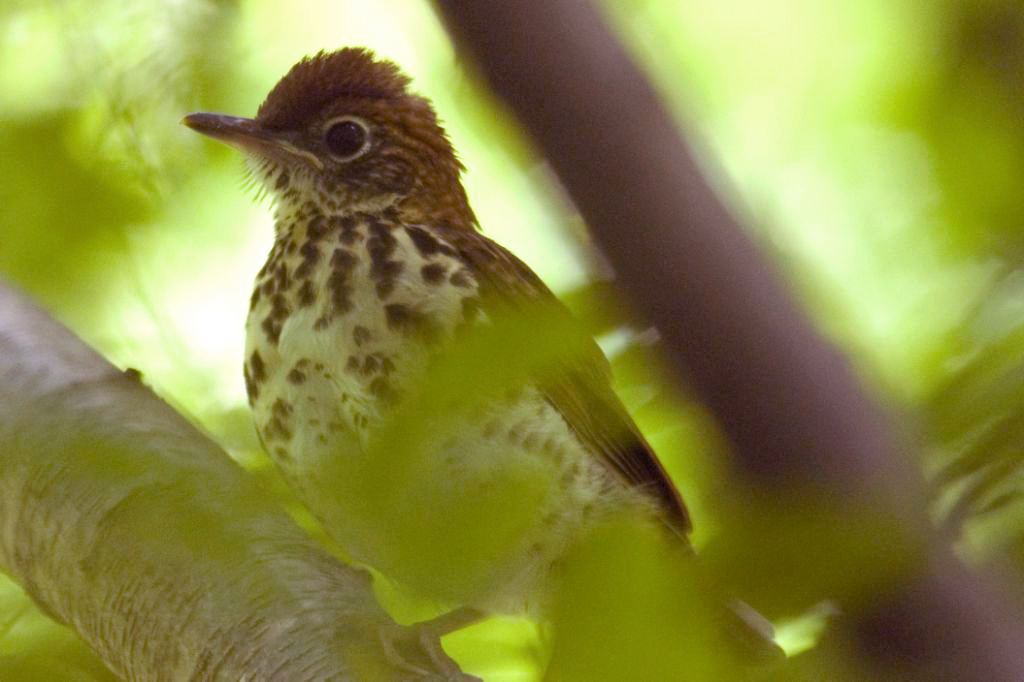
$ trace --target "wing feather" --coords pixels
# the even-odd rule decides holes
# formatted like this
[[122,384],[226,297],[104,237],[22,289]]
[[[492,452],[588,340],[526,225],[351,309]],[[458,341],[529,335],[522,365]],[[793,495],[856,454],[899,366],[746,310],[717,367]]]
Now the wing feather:
[[[539,380],[541,391],[592,453],[625,483],[636,486],[656,500],[667,524],[683,536],[691,530],[690,518],[682,499],[652,449],[612,389],[610,366],[597,344],[581,332],[578,347],[585,349],[577,358],[545,374]],[[476,277],[484,309],[502,307],[514,312],[533,306],[543,306],[547,312],[569,320],[571,314],[529,267],[507,250],[480,234],[456,229],[434,228],[436,233],[451,245]]]

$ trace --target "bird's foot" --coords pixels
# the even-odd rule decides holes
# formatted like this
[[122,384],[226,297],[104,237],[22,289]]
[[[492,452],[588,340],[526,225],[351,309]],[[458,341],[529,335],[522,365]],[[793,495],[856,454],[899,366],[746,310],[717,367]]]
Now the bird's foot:
[[475,622],[484,616],[481,612],[469,609],[458,609],[434,619],[412,624],[399,635],[394,630],[390,629],[380,631],[380,639],[384,650],[391,664],[417,678],[440,680],[457,680],[466,682],[480,679],[464,673],[442,648],[440,639],[443,635]]

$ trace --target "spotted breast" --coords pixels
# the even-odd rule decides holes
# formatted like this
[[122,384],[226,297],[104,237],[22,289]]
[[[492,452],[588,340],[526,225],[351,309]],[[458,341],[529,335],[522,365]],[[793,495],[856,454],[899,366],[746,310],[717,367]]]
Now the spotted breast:
[[[530,595],[544,592],[535,583],[548,580],[551,564],[588,515],[613,503],[608,491],[623,490],[586,454],[563,418],[534,386],[520,386],[482,404],[471,404],[465,413],[420,436],[414,460],[428,471],[395,495],[371,495],[363,488],[369,468],[396,466],[371,446],[408,390],[421,382],[432,357],[445,348],[461,330],[488,320],[482,309],[478,281],[457,250],[428,226],[404,224],[395,212],[324,214],[312,203],[278,220],[291,226],[280,234],[257,280],[247,324],[246,384],[260,439],[304,501],[347,552],[416,591],[450,602],[506,611],[530,609]],[[499,514],[508,527],[489,530],[488,560],[468,567],[458,548],[470,544],[479,552],[479,531],[467,527],[465,516],[478,519]]]

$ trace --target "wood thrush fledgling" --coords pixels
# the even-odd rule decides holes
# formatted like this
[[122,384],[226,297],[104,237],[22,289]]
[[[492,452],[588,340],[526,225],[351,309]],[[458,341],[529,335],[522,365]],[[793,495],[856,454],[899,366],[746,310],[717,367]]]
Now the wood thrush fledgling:
[[[430,364],[470,330],[484,328],[516,311],[538,306],[561,329],[569,314],[531,270],[507,250],[480,234],[460,181],[461,166],[428,101],[407,91],[408,79],[390,62],[376,60],[368,50],[347,48],[301,60],[271,91],[253,120],[199,112],[184,118],[190,128],[245,150],[253,172],[274,197],[277,240],[256,282],[247,324],[246,386],[261,440],[305,504],[348,553],[414,590],[455,605],[514,612],[541,600],[557,578],[557,565],[571,543],[597,524],[620,515],[634,515],[671,529],[688,550],[689,516],[673,484],[611,388],[607,362],[593,341],[574,331],[581,352],[502,391],[468,396],[462,409],[434,410],[434,428],[416,431],[417,463],[431,481],[390,498],[362,491],[400,480],[410,460],[389,461],[376,445],[404,401],[415,400]],[[471,519],[464,513],[478,500],[498,499],[499,518]],[[755,621],[749,629],[770,650],[770,628]]]

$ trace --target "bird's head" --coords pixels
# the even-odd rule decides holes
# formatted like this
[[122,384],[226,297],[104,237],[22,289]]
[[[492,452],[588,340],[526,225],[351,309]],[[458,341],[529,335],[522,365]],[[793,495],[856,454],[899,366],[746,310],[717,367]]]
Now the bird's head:
[[326,210],[338,212],[379,210],[393,205],[411,222],[439,221],[472,230],[476,223],[458,177],[462,169],[429,101],[407,91],[409,80],[392,62],[376,60],[370,51],[362,48],[347,48],[302,59],[275,85],[253,119],[201,112],[185,116],[184,123],[192,129],[242,149],[249,156],[254,173],[280,204],[299,206],[311,200]]

